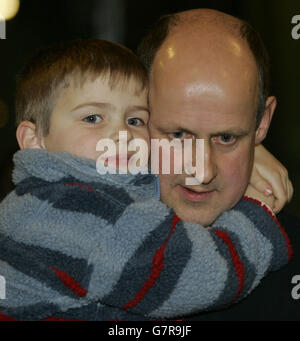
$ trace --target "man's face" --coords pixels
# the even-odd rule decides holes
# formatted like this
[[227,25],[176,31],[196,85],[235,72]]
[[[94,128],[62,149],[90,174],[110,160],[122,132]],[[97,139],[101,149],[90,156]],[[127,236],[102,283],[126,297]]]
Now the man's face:
[[[253,164],[254,147],[258,137],[255,128],[255,121],[257,102],[257,75],[256,66],[249,61],[248,66],[244,69],[241,62],[236,71],[228,69],[228,63],[221,69],[204,65],[197,59],[192,58],[191,63],[172,60],[170,56],[170,47],[166,46],[166,54],[163,49],[155,58],[151,77],[149,99],[151,112],[149,125],[151,138],[166,138],[170,140],[177,138],[187,139],[191,138],[204,139],[204,178],[203,183],[195,186],[187,186],[185,179],[190,176],[184,173],[180,174],[160,175],[162,201],[174,209],[178,216],[183,220],[197,222],[205,226],[210,225],[222,212],[231,208],[239,201],[247,187]],[[176,60],[176,48],[173,47],[173,54]],[[245,71],[240,73],[240,68]]]

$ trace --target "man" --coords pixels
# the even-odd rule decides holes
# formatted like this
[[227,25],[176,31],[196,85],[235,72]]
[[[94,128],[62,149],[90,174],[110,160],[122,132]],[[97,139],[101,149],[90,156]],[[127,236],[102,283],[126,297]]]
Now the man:
[[[204,139],[205,152],[204,163],[204,181],[196,186],[187,186],[185,181],[189,174],[160,175],[162,200],[176,211],[177,215],[185,221],[196,221],[206,226],[214,222],[222,212],[234,206],[242,196],[248,184],[253,164],[254,148],[264,140],[276,107],[276,98],[269,95],[268,56],[258,35],[247,23],[223,13],[211,10],[193,10],[163,17],[143,41],[139,48],[139,53],[150,73],[149,101],[151,114],[150,127],[152,138],[183,138]],[[280,216],[294,247],[295,254],[294,259],[288,267],[268,277],[252,295],[232,308],[218,312],[203,314],[195,319],[207,320],[222,319],[300,319],[300,312],[291,295],[291,280],[296,273],[299,262],[297,247],[300,238],[299,221]]]

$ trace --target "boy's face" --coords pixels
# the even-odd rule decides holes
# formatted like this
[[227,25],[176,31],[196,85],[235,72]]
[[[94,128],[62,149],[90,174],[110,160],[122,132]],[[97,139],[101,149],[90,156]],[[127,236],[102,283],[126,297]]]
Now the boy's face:
[[[127,131],[128,142],[136,137],[145,140],[149,148],[149,141],[148,124],[149,114],[147,104],[147,91],[137,92],[139,85],[135,79],[131,78],[112,89],[105,78],[100,77],[95,80],[86,80],[82,86],[71,83],[69,87],[64,90],[58,98],[53,110],[50,121],[50,130],[48,135],[43,138],[43,144],[45,149],[49,151],[65,151],[77,156],[95,160],[104,152],[96,151],[96,146],[99,140],[106,138],[113,140],[118,148],[119,131]],[[133,152],[128,152],[128,157],[132,156]]]

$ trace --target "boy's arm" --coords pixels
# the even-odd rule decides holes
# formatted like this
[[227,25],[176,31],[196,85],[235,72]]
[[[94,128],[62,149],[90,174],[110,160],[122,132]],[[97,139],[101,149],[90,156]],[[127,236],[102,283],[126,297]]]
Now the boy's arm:
[[[288,262],[291,255],[291,248],[288,239],[276,218],[257,202],[244,198],[235,208],[223,214],[212,227],[204,228],[199,225],[191,223],[183,223],[169,209],[164,221],[159,224],[156,229],[152,230],[123,266],[122,274],[114,284],[111,292],[100,299],[101,303],[111,306],[118,306],[129,312],[158,318],[165,317],[169,318],[201,311],[219,308],[240,300],[255,288],[263,277],[270,271],[276,270]],[[146,203],[135,203],[132,207],[136,215],[131,215],[131,225],[133,230],[142,228],[143,216],[147,225],[152,217],[163,215],[165,207],[150,201]],[[122,224],[127,226],[128,221]]]
[[[81,198],[93,204],[89,209],[103,208],[103,202],[110,211],[95,219],[89,220],[91,212],[87,215],[83,214],[73,221],[74,226],[60,225],[60,220],[46,212],[34,232],[43,237],[50,233],[51,238],[48,242],[51,247],[65,236],[58,231],[64,231],[69,237],[65,239],[65,251],[60,253],[44,247],[36,247],[13,241],[9,238],[3,239],[1,244],[3,268],[6,279],[8,296],[6,301],[0,302],[0,310],[3,314],[19,319],[41,319],[83,308],[92,303],[98,305],[97,316],[99,320],[116,319],[126,319],[127,313],[156,318],[168,318],[197,311],[219,307],[233,302],[243,297],[256,286],[261,278],[270,270],[274,269],[273,258],[278,260],[277,268],[286,263],[288,259],[284,236],[273,218],[262,208],[250,201],[243,201],[237,208],[223,214],[213,227],[204,228],[199,225],[181,222],[172,211],[156,199],[128,203],[128,197],[119,195],[117,202],[106,196],[99,201],[98,196],[88,197],[93,194],[89,185],[77,186],[78,191],[68,192],[67,199],[75,205],[75,200]],[[75,249],[90,250],[83,258],[72,256]],[[67,209],[64,202],[61,198],[52,205],[57,208],[61,204]],[[97,222],[94,235],[86,232]],[[44,198],[51,202],[51,197],[39,193],[40,199]],[[24,254],[29,257],[24,266]],[[46,217],[51,220],[46,225]],[[109,317],[111,311],[115,312]],[[105,221],[105,215],[109,221]]]

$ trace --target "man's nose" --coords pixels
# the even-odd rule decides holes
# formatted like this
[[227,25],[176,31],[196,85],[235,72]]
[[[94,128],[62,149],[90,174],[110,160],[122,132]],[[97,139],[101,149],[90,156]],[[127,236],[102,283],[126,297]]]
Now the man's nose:
[[[197,146],[194,139],[192,146],[192,162],[186,162],[186,158],[185,161],[185,171],[193,169],[192,173],[196,171],[196,176],[194,175],[196,182],[190,178],[189,183],[191,185],[210,184],[217,175],[217,165],[215,161],[214,152],[209,143],[209,141],[201,140],[201,144],[200,142]],[[188,171],[187,174],[191,174]]]
[[216,176],[217,172],[217,169],[213,151],[209,144],[209,143],[206,142],[204,145],[204,171],[203,184],[210,184]]

